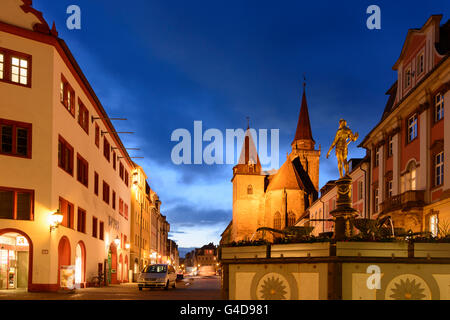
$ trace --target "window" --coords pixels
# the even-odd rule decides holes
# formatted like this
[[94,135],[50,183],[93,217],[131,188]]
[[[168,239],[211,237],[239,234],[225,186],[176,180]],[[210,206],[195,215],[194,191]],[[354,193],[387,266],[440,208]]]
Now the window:
[[405,74],[404,87],[406,88],[410,86],[411,84],[411,69],[410,67],[406,69]]
[[63,220],[61,224],[62,225],[69,228],[73,229],[74,225],[74,205],[66,200],[60,197],[59,202],[59,207],[60,211],[63,215]]
[[296,221],[296,218],[295,213],[291,212],[289,212],[288,215],[288,226],[294,226]]
[[281,214],[278,212],[276,212],[274,216],[274,229],[276,229],[280,230],[281,228]]
[[[123,206],[124,204],[122,199],[120,197],[119,199],[119,214],[122,215],[123,215]],[[136,220],[139,221],[139,219]]]
[[108,184],[104,181],[103,182],[103,201],[107,203],[108,204],[109,204],[110,190],[110,188]]
[[65,76],[61,75],[60,94],[60,100],[64,107],[70,112],[73,117],[75,117],[75,93],[74,91],[68,82],[64,77]]
[[79,125],[80,125],[87,134],[89,134],[89,112],[82,102],[80,101],[82,100],[78,100],[79,107],[78,120]]
[[127,221],[128,219],[128,205],[126,204],[124,204],[124,216]]
[[72,146],[65,140],[60,136],[59,135],[58,148],[58,166],[65,171],[71,175],[73,175],[74,150]]
[[77,154],[77,180],[87,187],[88,187],[88,162],[79,154]]
[[124,167],[122,163],[120,161],[119,164],[119,175],[122,180],[124,180]]
[[439,229],[438,231],[438,215],[436,214],[434,214],[429,217],[429,230],[434,238],[438,236]]
[[386,182],[386,196],[387,198],[391,198],[393,194],[393,181],[391,180]]
[[98,125],[96,123],[95,126],[95,144],[99,149],[100,139],[100,129]]
[[98,219],[95,217],[93,217],[92,222],[92,236],[95,238],[97,238],[98,234]]
[[110,159],[110,143],[106,140],[108,139],[104,138],[104,143],[103,152],[104,156],[107,160],[109,163]]
[[417,136],[417,114],[415,114],[409,118],[407,123],[408,127],[408,142],[410,142],[414,140]]
[[392,157],[393,155],[393,136],[390,136],[388,142],[388,157]]
[[116,170],[116,154],[114,150],[112,153],[113,167],[113,169]]
[[116,195],[115,191],[112,191],[112,208],[115,209],[116,209]]
[[31,150],[32,128],[32,124],[13,121],[4,119],[0,119],[0,154],[18,157],[31,158]]
[[380,147],[376,147],[375,155],[374,166],[374,167],[378,167],[379,165],[380,151]]
[[125,174],[124,181],[126,186],[130,185],[129,184],[129,175],[128,171],[125,170]]
[[0,53],[0,80],[3,80],[4,78],[4,54],[2,53]]
[[253,189],[252,185],[248,185],[247,190],[247,194],[253,194]]
[[99,226],[99,238],[100,240],[104,240],[104,222],[100,221]]
[[438,186],[443,184],[444,174],[444,152],[441,152],[435,156],[435,186]]
[[94,192],[98,197],[99,193],[99,176],[97,172],[95,172],[94,175]]
[[374,189],[374,211],[375,213],[379,211],[379,191],[378,187]]
[[33,220],[34,216],[34,190],[28,190],[12,188],[0,187],[0,219],[27,220]]
[[436,95],[435,100],[435,122],[437,122],[443,118],[444,116],[444,98],[441,93],[440,93]]
[[417,69],[417,75],[419,75],[423,73],[424,69],[424,55],[422,52],[417,58],[417,66],[416,71]]
[[31,87],[31,56],[21,53],[2,48],[0,48],[0,81],[6,82],[23,86],[27,87]]
[[407,170],[406,171],[401,177],[401,193],[405,192],[409,190],[416,190],[416,166],[414,162],[411,162],[408,166]]
[[358,200],[359,200],[363,199],[363,195],[364,189],[363,181],[358,181]]
[[77,223],[77,231],[84,233],[86,233],[86,211],[80,208],[78,208]]

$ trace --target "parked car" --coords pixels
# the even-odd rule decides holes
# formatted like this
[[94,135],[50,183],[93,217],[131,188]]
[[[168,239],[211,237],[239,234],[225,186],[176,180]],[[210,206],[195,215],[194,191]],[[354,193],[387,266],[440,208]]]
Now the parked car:
[[139,275],[138,278],[138,287],[140,291],[144,288],[163,288],[167,291],[170,285],[174,289],[176,286],[176,277],[177,277],[175,269],[171,265],[163,264],[153,264],[145,267]]

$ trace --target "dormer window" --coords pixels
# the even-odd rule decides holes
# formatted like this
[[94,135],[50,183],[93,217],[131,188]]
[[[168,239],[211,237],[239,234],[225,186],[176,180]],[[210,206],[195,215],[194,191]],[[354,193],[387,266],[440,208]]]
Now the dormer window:
[[410,67],[406,69],[405,74],[405,80],[404,87],[407,88],[411,85],[411,69]]
[[416,71],[417,69],[417,75],[421,75],[424,71],[424,53],[421,53],[417,58],[417,66]]

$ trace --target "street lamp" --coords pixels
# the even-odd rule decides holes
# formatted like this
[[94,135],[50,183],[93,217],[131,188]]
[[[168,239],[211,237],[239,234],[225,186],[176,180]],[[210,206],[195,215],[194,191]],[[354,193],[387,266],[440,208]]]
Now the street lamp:
[[63,219],[63,215],[58,208],[57,211],[52,214],[50,218],[50,232],[51,232],[57,228],[62,223]]
[[128,250],[130,248],[130,244],[128,241],[125,245],[125,248]]
[[114,241],[114,242],[117,248],[118,247],[120,246],[120,240],[118,236],[117,235]]

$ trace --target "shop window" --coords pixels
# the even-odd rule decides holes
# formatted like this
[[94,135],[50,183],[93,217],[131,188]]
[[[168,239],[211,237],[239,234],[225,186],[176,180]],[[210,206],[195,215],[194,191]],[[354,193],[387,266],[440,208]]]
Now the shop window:
[[434,238],[438,236],[439,229],[438,231],[438,215],[436,214],[434,214],[429,217],[429,230]]
[[65,109],[69,111],[70,114],[74,117],[75,117],[75,92],[63,75],[61,75],[60,92],[60,100]]
[[442,94],[440,93],[436,95],[435,100],[435,122],[437,122],[442,119],[443,119],[444,115],[444,98]]
[[33,220],[34,202],[34,191],[30,190],[26,190],[11,188],[0,187],[0,219],[27,220]]
[[98,236],[98,219],[95,217],[93,217],[92,222],[92,236],[95,238],[99,237]]
[[81,183],[87,187],[88,187],[88,163],[81,155],[77,154],[77,180]]
[[77,223],[77,231],[84,233],[86,233],[86,211],[80,208],[78,208]]
[[88,110],[83,103],[82,103],[80,99],[78,102],[79,105],[78,122],[82,129],[88,134],[89,134],[89,112]]
[[63,220],[61,224],[63,226],[73,229],[74,227],[74,205],[66,200],[60,197],[59,202],[59,209],[60,211],[63,215]]
[[58,166],[65,171],[71,175],[73,175],[74,150],[72,146],[64,139],[60,136],[59,135],[58,146]]
[[32,148],[31,144],[32,134],[32,124],[3,119],[0,119],[0,154],[4,155],[27,158],[31,158],[31,152]]
[[6,82],[27,87],[31,87],[31,56],[21,53],[3,48],[0,48],[0,81]]

